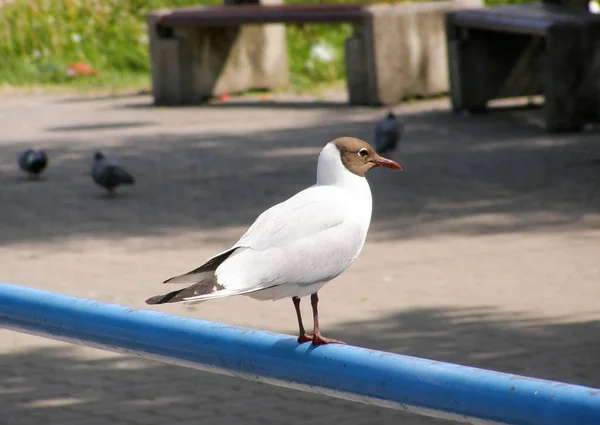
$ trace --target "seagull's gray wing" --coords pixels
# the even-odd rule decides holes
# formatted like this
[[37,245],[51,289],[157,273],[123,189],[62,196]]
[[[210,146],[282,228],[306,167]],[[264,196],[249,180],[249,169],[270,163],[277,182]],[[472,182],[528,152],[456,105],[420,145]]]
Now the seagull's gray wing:
[[340,274],[354,261],[364,242],[366,231],[347,219],[349,210],[339,189],[322,186],[313,186],[264,212],[232,248],[216,256],[194,271],[174,278],[173,282],[197,282],[190,287],[162,296],[152,297],[149,303],[183,301],[191,303],[257,291],[286,283],[302,285],[328,281]]

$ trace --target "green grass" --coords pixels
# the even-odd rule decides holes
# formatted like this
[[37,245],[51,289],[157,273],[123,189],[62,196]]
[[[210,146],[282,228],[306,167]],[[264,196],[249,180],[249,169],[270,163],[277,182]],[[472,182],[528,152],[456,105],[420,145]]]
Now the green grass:
[[[221,0],[0,0],[0,82],[0,88],[18,87],[70,89],[80,91],[118,91],[131,89],[148,90],[150,85],[147,30],[145,20],[147,13],[155,9],[216,4],[222,4]],[[350,25],[310,25],[287,25],[288,56],[292,89],[303,90],[318,86],[337,86],[345,77],[343,49],[344,40],[351,35],[352,29]],[[100,72],[98,77],[69,78],[66,72],[68,63],[85,62]],[[325,44],[333,50],[333,61],[325,62],[311,58],[311,48],[317,44]],[[287,3],[356,3],[383,2],[375,0],[286,0]],[[487,0],[494,3],[520,0]]]
[[[53,86],[70,87],[77,90],[92,91],[100,89],[117,90],[128,88],[150,88],[147,31],[145,17],[149,11],[167,7],[176,7],[196,5],[198,1],[190,0],[17,0],[10,2],[5,0],[0,9],[0,87],[36,87]],[[98,77],[70,78],[67,74],[67,64],[76,62],[85,62],[100,72]],[[205,5],[212,1],[204,0]]]

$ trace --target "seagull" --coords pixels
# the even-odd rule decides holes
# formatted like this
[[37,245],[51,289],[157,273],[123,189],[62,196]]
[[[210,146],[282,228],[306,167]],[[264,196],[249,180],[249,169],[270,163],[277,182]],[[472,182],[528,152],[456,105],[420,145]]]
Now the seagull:
[[376,129],[376,138],[375,142],[376,152],[381,155],[386,155],[392,159],[397,148],[398,142],[400,139],[403,128],[402,124],[398,122],[396,115],[391,111],[389,111],[385,118],[378,123]]
[[94,159],[92,171],[92,177],[95,183],[103,187],[112,194],[115,194],[116,187],[120,185],[129,185],[134,184],[135,180],[127,171],[114,160],[107,158],[100,152],[96,152],[94,155]]
[[[321,336],[318,314],[319,289],[346,270],[358,256],[364,244],[371,218],[372,206],[371,192],[365,176],[368,171],[377,166],[403,170],[396,162],[379,156],[369,144],[357,138],[343,137],[329,142],[322,150],[318,159],[316,184],[263,212],[241,238],[230,248],[214,256],[199,267],[187,273],[168,279],[163,283],[192,284],[184,288],[146,299],[146,303],[151,305],[180,302],[188,304],[237,295],[245,295],[258,300],[278,300],[291,297],[295,308],[299,329],[298,343],[311,342],[315,345],[343,342]],[[314,329],[312,334],[307,333],[303,325],[300,309],[301,298],[310,295],[313,314]]]
[[41,172],[46,168],[48,161],[47,155],[44,150],[38,149],[34,150],[32,149],[28,149],[21,152],[18,156],[18,164],[21,169],[22,170],[28,173],[30,179],[38,178]]

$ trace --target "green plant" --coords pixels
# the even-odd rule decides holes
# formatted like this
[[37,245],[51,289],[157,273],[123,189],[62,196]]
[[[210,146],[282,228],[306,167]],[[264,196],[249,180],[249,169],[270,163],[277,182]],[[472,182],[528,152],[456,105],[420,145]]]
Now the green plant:
[[[70,80],[67,74],[67,64],[82,61],[100,71],[100,81],[114,81],[116,76],[128,74],[149,74],[148,39],[145,18],[149,11],[162,8],[196,5],[197,1],[189,0],[6,0],[0,3],[0,82],[6,85],[64,83]],[[217,0],[205,0],[204,3],[216,3]]]
[[[25,85],[73,85],[83,87],[105,87],[110,88],[129,85],[149,88],[149,66],[146,15],[152,10],[190,6],[221,4],[221,0],[0,0],[0,85],[20,86]],[[346,24],[334,25],[287,25],[288,55],[292,87],[302,89],[316,85],[336,83],[345,78],[345,72],[343,48],[344,41],[352,32],[352,27]],[[99,71],[99,78],[71,79],[67,74],[67,65],[74,62],[85,62]],[[285,0],[286,3],[383,3],[376,0]],[[323,60],[310,53],[317,46],[330,57]],[[486,0],[490,4],[523,2],[525,0]]]

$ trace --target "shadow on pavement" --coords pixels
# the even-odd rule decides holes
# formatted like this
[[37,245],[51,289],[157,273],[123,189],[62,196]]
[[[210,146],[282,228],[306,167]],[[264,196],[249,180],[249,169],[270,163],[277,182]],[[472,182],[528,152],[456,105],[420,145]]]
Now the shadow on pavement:
[[90,131],[88,130],[97,131],[106,130],[123,129],[137,127],[150,126],[155,123],[149,122],[114,122],[112,123],[93,123],[81,125],[65,126],[60,126],[47,128],[46,131],[55,132],[78,131]]
[[[250,424],[326,424],[333,423],[372,424],[404,423],[409,424],[442,424],[450,422],[413,415],[275,387],[124,356],[83,357],[78,348],[66,345],[61,347],[37,349],[0,356],[0,408],[4,425],[60,425],[80,423],[91,424],[227,424],[231,423]],[[483,307],[474,309],[419,309],[404,311],[376,321],[349,323],[330,331],[330,335],[353,344],[415,356],[596,387],[600,387],[600,321],[569,323],[550,323],[546,320],[516,314],[498,313],[490,308]]]
[[[23,184],[15,179],[19,172],[13,163],[23,143],[4,143],[0,169],[11,170],[0,174],[0,203],[2,207],[0,226],[0,244],[76,235],[114,237],[224,228],[235,226],[247,227],[265,209],[314,183],[318,153],[325,143],[337,137],[350,135],[372,141],[376,121],[348,121],[341,112],[329,111],[325,123],[267,131],[228,134],[225,122],[221,133],[184,132],[160,128],[143,130],[148,121],[128,122],[129,126],[143,126],[140,130],[132,129],[122,134],[106,148],[103,136],[99,134],[93,142],[79,143],[77,136],[65,128],[63,139],[53,138],[46,142],[50,165],[40,184]],[[517,109],[461,118],[444,110],[404,115],[407,130],[396,158],[406,170],[402,173],[376,169],[369,176],[374,202],[371,237],[377,239],[406,239],[448,234],[474,235],[537,230],[577,224],[594,218],[587,226],[597,226],[600,209],[600,167],[594,165],[600,157],[600,146],[595,133],[548,135],[539,127],[535,111]],[[91,155],[98,147],[117,157],[137,179],[136,186],[122,189],[127,195],[111,200],[98,197],[99,188],[90,179]],[[237,110],[231,109],[231,118],[235,118]]]

